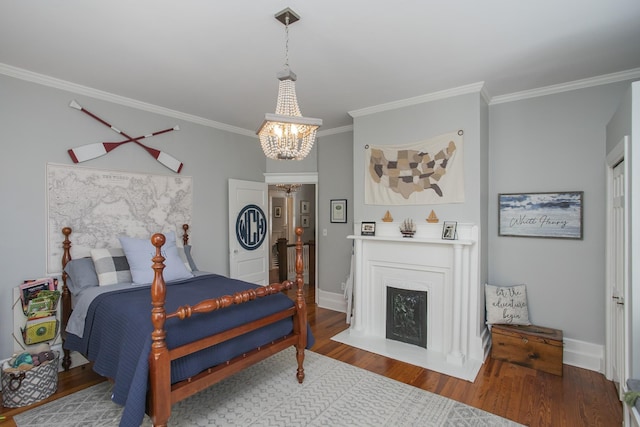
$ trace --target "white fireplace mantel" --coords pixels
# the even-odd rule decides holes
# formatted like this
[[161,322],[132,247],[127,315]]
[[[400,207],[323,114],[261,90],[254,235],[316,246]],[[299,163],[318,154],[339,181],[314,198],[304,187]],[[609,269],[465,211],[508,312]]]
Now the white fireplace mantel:
[[[446,240],[439,238],[443,225],[421,224],[413,238],[403,238],[398,231],[399,224],[387,223],[376,229],[376,236],[348,235],[354,242],[353,283],[353,314],[350,328],[333,338],[347,344],[463,379],[473,381],[486,356],[488,340],[484,319],[484,302],[479,276],[478,227],[471,224],[458,224],[458,239]],[[427,292],[427,348],[392,340],[386,339],[386,286]]]

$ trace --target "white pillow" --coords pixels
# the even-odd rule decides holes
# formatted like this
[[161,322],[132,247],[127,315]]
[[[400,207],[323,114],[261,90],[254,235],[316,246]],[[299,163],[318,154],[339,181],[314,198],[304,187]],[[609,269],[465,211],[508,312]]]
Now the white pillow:
[[487,320],[487,324],[503,324],[530,325],[527,300],[526,288],[525,284],[507,287],[496,286],[485,284],[485,293]]
[[[138,284],[147,284],[153,281],[154,274],[152,258],[155,256],[156,250],[149,239],[141,239],[126,237],[119,237],[120,242],[127,260],[130,267],[133,283]],[[162,248],[162,254],[165,258],[163,276],[165,281],[169,281],[189,278],[193,276],[192,272],[188,271],[179,255],[174,232],[169,232],[165,234],[166,241]]]

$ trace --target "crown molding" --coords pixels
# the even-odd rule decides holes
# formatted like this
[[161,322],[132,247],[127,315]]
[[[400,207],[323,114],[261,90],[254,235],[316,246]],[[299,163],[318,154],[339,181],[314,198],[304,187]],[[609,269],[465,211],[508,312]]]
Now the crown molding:
[[[480,82],[445,90],[347,112],[353,118],[381,112],[471,93],[479,93],[484,101],[491,105],[510,102],[559,93],[573,90],[640,78],[640,68],[633,69],[585,79],[492,97],[488,93],[484,82]],[[254,131],[229,125],[212,120],[117,95],[5,64],[0,63],[0,74],[85,96],[153,113],[170,117],[233,133],[254,138],[258,138]],[[353,124],[340,127],[318,131],[318,137],[353,131]]]
[[338,127],[317,132],[317,136],[320,137],[328,136],[336,134],[344,133],[353,131],[353,125],[345,125],[347,126]]
[[434,101],[460,95],[480,92],[484,86],[484,82],[480,82],[454,88],[423,95],[378,105],[357,110],[349,111],[348,114],[355,118],[372,114],[401,108],[405,107]]
[[149,112],[174,118],[238,134],[257,138],[255,132],[189,114],[128,98],[74,83],[11,66],[6,64],[0,63],[0,73],[11,77],[78,94]]
[[570,82],[523,91],[493,97],[489,103],[491,105],[527,99],[542,96],[550,95],[573,90],[613,83],[640,78],[640,68],[633,69],[585,79],[577,80]]

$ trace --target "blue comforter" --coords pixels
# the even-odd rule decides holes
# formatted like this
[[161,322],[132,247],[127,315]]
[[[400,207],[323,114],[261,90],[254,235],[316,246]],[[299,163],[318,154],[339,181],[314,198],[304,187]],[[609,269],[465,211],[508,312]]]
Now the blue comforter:
[[[149,369],[148,360],[151,344],[151,300],[149,286],[138,286],[101,294],[94,299],[88,310],[82,339],[68,332],[64,348],[79,352],[94,362],[94,370],[99,374],[114,380],[112,401],[125,406],[120,426],[139,426],[144,416]],[[278,294],[208,313],[195,315],[187,320],[170,319],[166,322],[167,344],[170,349],[260,318],[292,306],[293,302],[285,294]],[[180,381],[259,346],[264,345],[291,332],[293,327],[291,319],[284,319],[265,327],[172,362],[171,377],[172,382]],[[186,304],[193,305],[205,299],[226,295],[259,286],[217,275],[211,274],[167,284],[165,310],[169,313]],[[308,349],[312,346],[314,340],[308,327]]]

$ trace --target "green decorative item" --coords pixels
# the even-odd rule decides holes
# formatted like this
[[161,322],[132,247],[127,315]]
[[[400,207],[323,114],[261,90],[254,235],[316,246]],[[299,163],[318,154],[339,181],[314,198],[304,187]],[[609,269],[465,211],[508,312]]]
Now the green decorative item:
[[637,399],[640,398],[640,392],[638,391],[629,391],[625,393],[624,398],[625,403],[630,406],[634,406]]

